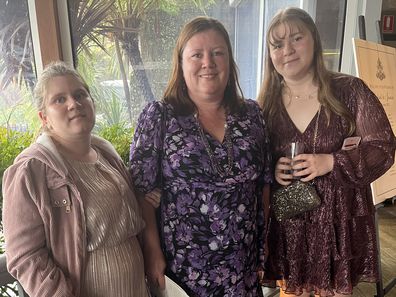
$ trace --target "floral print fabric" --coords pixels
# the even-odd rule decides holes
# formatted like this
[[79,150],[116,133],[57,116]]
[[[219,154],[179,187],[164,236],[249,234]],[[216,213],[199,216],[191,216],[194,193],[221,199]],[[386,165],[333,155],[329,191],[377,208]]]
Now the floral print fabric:
[[[185,289],[190,296],[257,296],[257,270],[263,259],[264,227],[263,209],[261,196],[263,184],[271,181],[270,158],[264,122],[257,104],[252,100],[246,100],[245,107],[240,113],[227,116],[227,124],[232,138],[234,161],[232,171],[228,176],[222,177],[214,172],[198,129],[198,123],[193,115],[183,116],[176,116],[171,106],[164,103],[156,102],[148,104],[140,116],[131,148],[131,170],[136,188],[146,193],[156,188],[162,188],[160,231],[161,242],[167,263],[167,274]],[[205,133],[214,154],[222,167],[228,162],[226,144],[219,142],[209,134]]]

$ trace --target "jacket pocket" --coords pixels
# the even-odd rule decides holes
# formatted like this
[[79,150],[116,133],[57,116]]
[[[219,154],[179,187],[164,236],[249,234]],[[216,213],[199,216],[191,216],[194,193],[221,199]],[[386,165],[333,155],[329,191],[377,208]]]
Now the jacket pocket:
[[51,203],[52,207],[59,208],[60,208],[64,207],[66,212],[69,213],[71,209],[71,203],[69,187],[66,185],[64,185],[60,187],[55,189],[49,189]]

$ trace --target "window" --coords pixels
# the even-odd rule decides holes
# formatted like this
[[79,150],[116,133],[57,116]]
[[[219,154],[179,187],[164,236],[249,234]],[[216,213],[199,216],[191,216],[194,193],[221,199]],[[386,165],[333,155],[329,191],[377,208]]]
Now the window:
[[38,123],[35,121],[36,115],[32,100],[32,89],[36,80],[35,68],[33,56],[27,2],[24,0],[14,0],[12,1],[0,1],[0,48],[1,52],[0,57],[0,128],[10,129],[20,131],[34,130]]
[[[97,128],[117,124],[121,124],[127,127],[133,126],[142,109],[148,101],[161,99],[170,74],[171,57],[175,41],[182,26],[189,20],[198,15],[207,15],[217,18],[224,24],[230,35],[234,54],[240,73],[239,77],[244,95],[248,98],[255,98],[261,83],[265,32],[269,21],[278,10],[287,6],[304,6],[315,17],[323,42],[326,63],[331,70],[339,70],[346,0],[321,1],[307,0],[274,0],[180,1],[160,1],[161,5],[146,6],[137,11],[132,5],[136,1],[104,1],[68,0],[68,7],[75,64],[91,87],[98,111]],[[0,57],[0,105],[1,109],[0,126],[8,126],[14,129],[23,129],[35,130],[38,125],[36,110],[32,104],[32,89],[36,78],[26,0],[15,0],[0,2],[0,46],[2,53]]]
[[332,0],[330,1],[317,1],[316,14],[316,24],[321,37],[325,61],[327,68],[334,71],[340,71],[341,61],[342,44],[345,20],[346,4],[346,0]]
[[[111,124],[120,121],[126,125],[135,123],[143,107],[151,100],[159,100],[162,96],[169,78],[172,60],[172,53],[176,39],[182,26],[193,17],[200,15],[207,15],[220,20],[225,26],[229,33],[233,45],[233,49],[240,71],[241,86],[246,97],[255,98],[258,73],[257,62],[260,54],[258,41],[260,37],[259,11],[260,0],[238,1],[179,1],[178,5],[165,1],[161,7],[147,7],[135,12],[131,8],[132,1],[123,1],[124,5],[120,7],[121,0],[114,6],[98,2],[88,6],[77,6],[69,5],[75,60],[79,70],[87,80],[93,91],[98,107],[98,126]],[[99,18],[87,20],[88,16],[96,15]]]
[[[36,79],[34,60],[33,54],[27,3],[25,0],[11,0],[7,1],[0,1],[0,206],[2,206],[3,200],[1,191],[3,174],[5,169],[12,164],[14,157],[25,147],[30,143],[31,137],[31,133],[26,133],[37,129],[38,126],[37,113],[32,101],[32,89],[35,83]],[[18,292],[18,286],[14,283],[1,286],[1,292],[9,296],[15,296]],[[2,223],[0,225],[0,254],[4,253],[4,239]],[[0,223],[2,221],[0,213]],[[0,268],[5,270],[5,266]]]
[[343,34],[345,21],[346,5],[346,0],[330,0],[326,1],[308,0],[303,1],[297,0],[272,0],[268,1],[265,1],[265,31],[268,26],[269,22],[279,9],[290,6],[301,7],[307,11],[312,17],[316,24],[321,38],[325,61],[327,68],[333,71],[339,71],[340,69]]
[[257,67],[261,58],[262,39],[263,39],[261,27],[262,27],[260,15],[262,10],[260,5],[260,1],[243,1],[236,7],[235,16],[235,26],[234,49],[234,54],[239,70],[241,87],[246,98],[251,98],[255,99],[260,83],[260,76],[262,71],[261,67]]

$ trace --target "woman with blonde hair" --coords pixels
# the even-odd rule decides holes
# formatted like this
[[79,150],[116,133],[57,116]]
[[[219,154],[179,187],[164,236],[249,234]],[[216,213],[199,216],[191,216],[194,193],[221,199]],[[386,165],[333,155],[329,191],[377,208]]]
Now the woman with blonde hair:
[[91,134],[95,121],[95,107],[87,85],[83,79],[73,68],[62,62],[55,62],[46,67],[40,77],[35,88],[35,97],[38,103],[38,112],[44,131],[32,145],[21,153],[15,160],[13,165],[6,170],[3,181],[3,218],[6,249],[7,266],[10,273],[16,278],[31,297],[52,297],[56,296],[73,297],[109,296],[126,297],[149,297],[145,281],[143,256],[137,236],[144,227],[144,222],[134,194],[130,176],[118,154],[109,142]]
[[[325,67],[319,33],[312,19],[307,12],[298,8],[286,8],[276,14],[269,25],[266,38],[267,52],[264,82],[260,91],[259,100],[270,131],[271,149],[276,164],[275,171],[276,184],[273,191],[282,186],[289,186],[295,178],[305,182],[313,182],[316,190],[321,199],[321,205],[316,209],[278,222],[271,210],[268,238],[269,254],[266,266],[266,278],[280,281],[282,294],[307,296],[311,291],[320,296],[350,296],[354,286],[361,281],[374,282],[378,280],[376,239],[374,221],[374,211],[370,183],[386,172],[394,162],[396,141],[390,125],[381,103],[361,79],[329,71]],[[305,151],[292,159],[286,157],[287,146],[292,142],[304,143]],[[345,140],[353,145],[349,147],[343,146]]]

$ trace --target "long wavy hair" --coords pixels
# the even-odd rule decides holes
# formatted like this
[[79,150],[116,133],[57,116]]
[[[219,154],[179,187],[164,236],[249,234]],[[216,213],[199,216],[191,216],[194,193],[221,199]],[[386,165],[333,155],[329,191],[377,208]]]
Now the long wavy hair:
[[313,62],[314,80],[318,87],[318,99],[320,103],[325,109],[328,122],[330,122],[331,112],[335,113],[345,119],[349,127],[348,134],[351,135],[355,131],[356,125],[351,113],[345,105],[335,97],[331,89],[331,84],[332,78],[343,75],[338,73],[327,70],[324,62],[322,45],[318,30],[314,22],[308,13],[302,9],[293,7],[289,7],[279,11],[273,18],[269,25],[266,36],[266,53],[264,75],[264,81],[261,87],[258,97],[258,101],[263,110],[264,116],[270,129],[272,125],[272,120],[280,111],[282,107],[282,99],[283,78],[276,70],[269,55],[270,51],[270,41],[279,39],[274,30],[277,26],[282,25],[289,26],[291,28],[296,26],[300,28],[304,26],[312,35],[314,43],[314,53]]
[[163,96],[163,101],[172,105],[176,113],[180,115],[188,115],[196,112],[196,106],[189,96],[183,74],[182,65],[182,54],[187,42],[196,34],[210,30],[214,30],[220,34],[226,42],[229,58],[229,76],[227,85],[225,89],[222,105],[231,113],[239,111],[244,106],[243,95],[238,78],[238,69],[233,57],[231,44],[229,36],[224,26],[216,19],[201,16],[193,19],[184,26],[179,35],[173,53],[173,58],[171,74],[170,78]]

